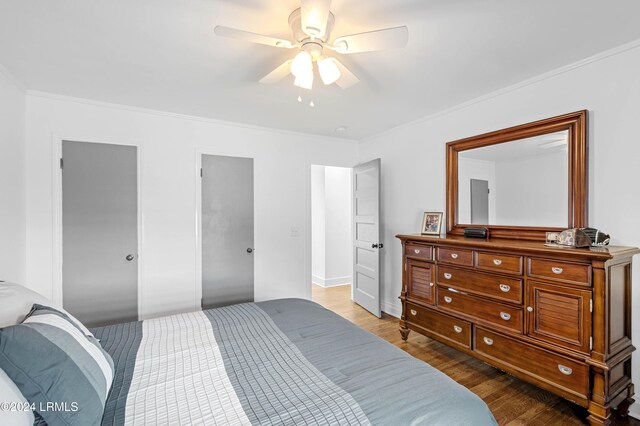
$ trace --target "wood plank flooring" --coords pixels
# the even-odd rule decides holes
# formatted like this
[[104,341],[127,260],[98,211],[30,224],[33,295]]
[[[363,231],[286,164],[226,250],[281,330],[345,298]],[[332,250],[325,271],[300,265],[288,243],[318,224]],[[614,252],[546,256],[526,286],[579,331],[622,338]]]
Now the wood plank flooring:
[[[327,288],[312,285],[312,298],[316,302],[404,350],[415,357],[424,361],[443,372],[478,395],[486,402],[500,425],[585,425],[587,414],[586,410],[561,398],[502,372],[452,348],[412,331],[407,342],[403,342],[400,337],[397,318],[384,314],[382,318],[378,319],[350,300],[350,286]],[[640,421],[630,417],[622,418],[615,413],[611,423],[616,426],[628,425],[640,426]]]

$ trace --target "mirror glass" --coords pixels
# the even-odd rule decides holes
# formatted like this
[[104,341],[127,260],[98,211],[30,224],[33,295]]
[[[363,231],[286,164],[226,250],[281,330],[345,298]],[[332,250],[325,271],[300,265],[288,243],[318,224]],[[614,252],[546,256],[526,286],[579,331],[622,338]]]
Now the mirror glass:
[[569,130],[562,131],[458,152],[458,224],[553,227],[567,227],[568,219],[568,150]]

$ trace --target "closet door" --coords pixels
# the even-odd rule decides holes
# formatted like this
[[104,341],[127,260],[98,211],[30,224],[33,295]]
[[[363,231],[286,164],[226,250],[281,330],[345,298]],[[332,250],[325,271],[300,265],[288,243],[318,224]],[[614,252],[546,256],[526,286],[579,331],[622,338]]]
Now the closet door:
[[138,320],[138,253],[137,148],[132,146],[62,141],[62,169],[63,307],[89,327]]
[[203,309],[250,301],[254,301],[254,218],[253,159],[248,158],[208,155],[202,155],[201,163],[202,189],[201,197],[202,203],[202,303]]

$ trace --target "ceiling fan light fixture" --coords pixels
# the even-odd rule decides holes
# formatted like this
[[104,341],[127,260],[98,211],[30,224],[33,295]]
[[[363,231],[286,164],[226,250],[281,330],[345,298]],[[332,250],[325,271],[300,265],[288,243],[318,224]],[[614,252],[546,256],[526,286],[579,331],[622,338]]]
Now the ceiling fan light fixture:
[[307,73],[299,76],[296,76],[294,80],[294,85],[301,88],[308,90],[311,90],[313,86],[313,72],[312,70]]
[[305,51],[300,51],[295,57],[291,64],[290,71],[294,76],[299,77],[306,75],[313,72],[313,63],[311,55]]
[[323,57],[318,62],[318,68],[320,76],[324,84],[327,85],[333,84],[335,82],[341,77],[341,73],[333,58]]
[[327,23],[329,19],[330,8],[331,0],[301,0],[301,24],[303,32],[311,37],[318,38],[323,38],[326,33]]

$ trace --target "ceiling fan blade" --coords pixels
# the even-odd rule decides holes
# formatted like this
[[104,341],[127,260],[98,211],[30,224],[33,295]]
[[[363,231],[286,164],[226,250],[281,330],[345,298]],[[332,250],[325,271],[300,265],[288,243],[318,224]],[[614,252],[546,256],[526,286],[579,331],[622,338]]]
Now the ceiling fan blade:
[[274,84],[278,82],[288,75],[290,74],[290,68],[292,60],[288,60],[276,68],[271,72],[262,78],[259,82],[263,84]]
[[334,58],[333,59],[337,66],[340,71],[340,76],[335,83],[342,89],[347,89],[359,82],[359,79],[347,68],[339,61]]
[[404,47],[408,41],[408,28],[404,26],[392,28],[338,37],[333,44],[333,49],[340,53],[346,54],[390,49]]
[[284,48],[290,48],[294,47],[290,41],[273,37],[263,35],[237,29],[223,26],[216,26],[214,29],[214,33],[219,36],[231,38],[255,43]]

